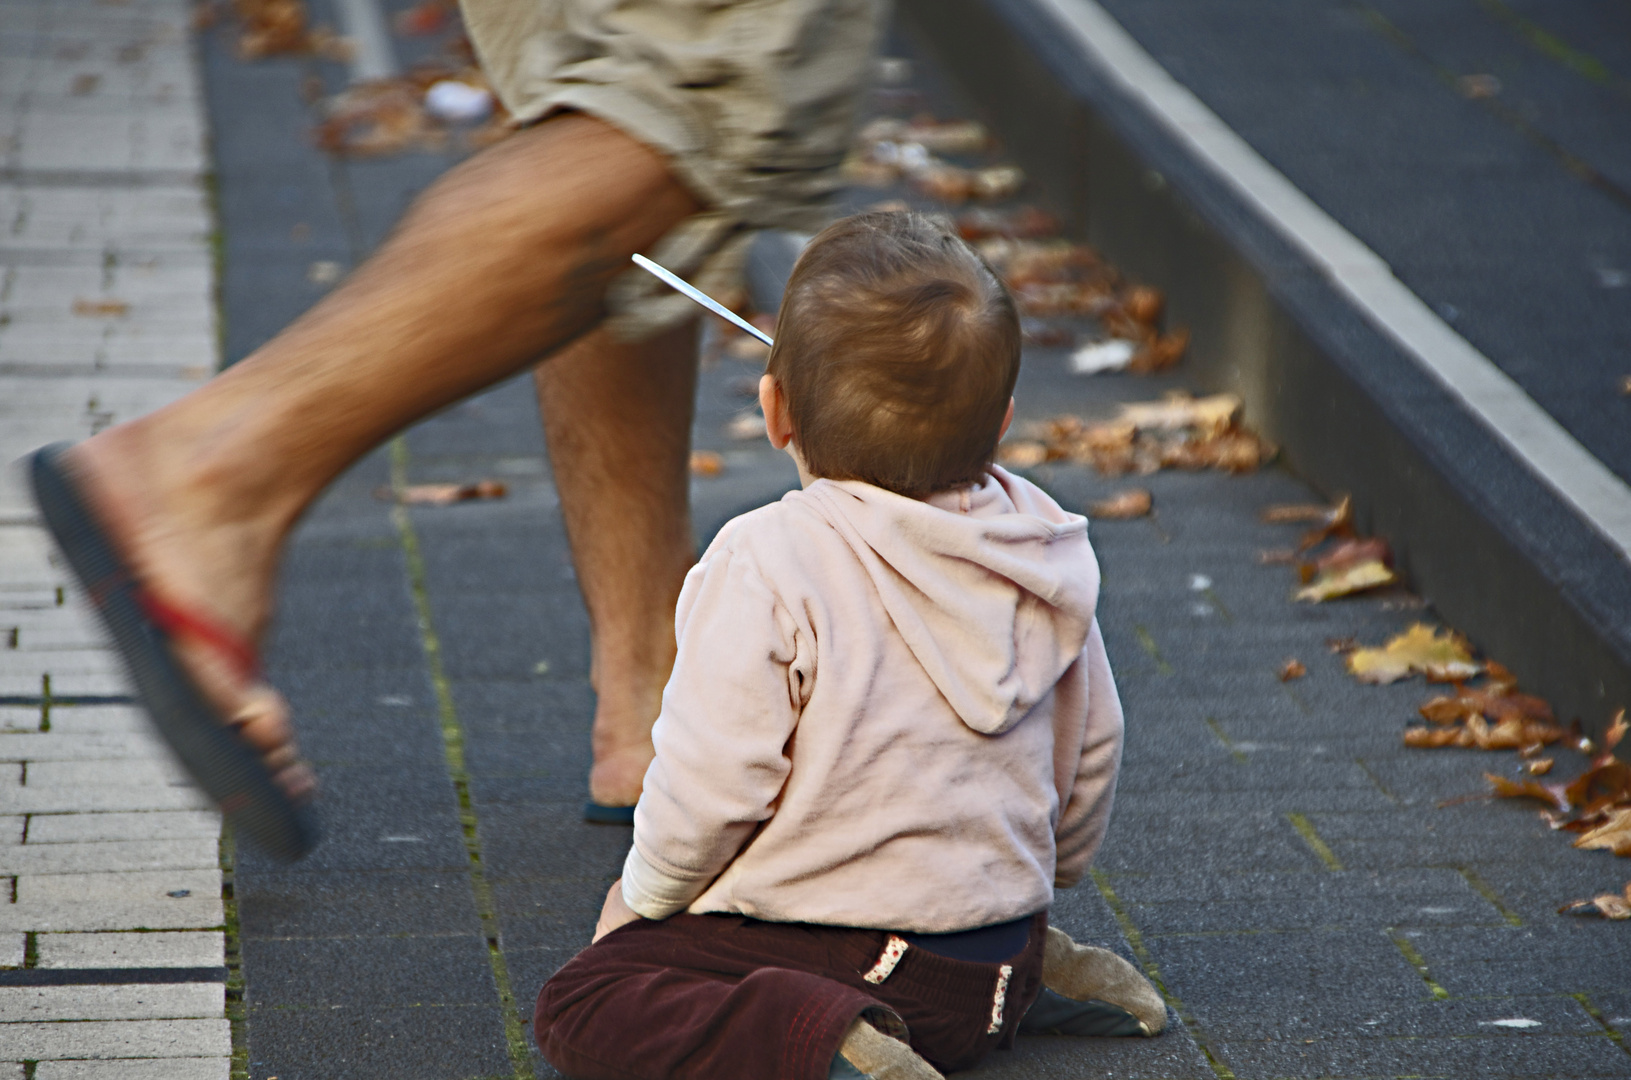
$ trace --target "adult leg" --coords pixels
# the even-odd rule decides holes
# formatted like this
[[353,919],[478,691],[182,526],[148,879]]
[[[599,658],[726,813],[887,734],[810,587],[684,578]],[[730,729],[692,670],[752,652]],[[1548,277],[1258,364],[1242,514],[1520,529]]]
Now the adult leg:
[[653,755],[650,732],[675,655],[674,608],[685,573],[695,560],[687,496],[690,430],[694,408],[697,330],[694,322],[642,344],[620,344],[598,329],[536,369],[535,377],[551,460],[579,583],[591,621],[592,681],[597,695],[590,790],[592,800],[610,806],[632,805],[638,798],[644,772]]
[[[175,604],[209,613],[224,627],[255,643],[270,616],[272,584],[283,540],[308,503],[338,473],[389,435],[421,416],[512,374],[584,333],[601,321],[603,289],[635,250],[650,245],[698,207],[658,154],[607,124],[569,114],[522,132],[450,172],[419,199],[378,253],[333,293],[267,345],[185,398],[148,416],[109,429],[75,448],[69,459],[126,559],[149,588]],[[237,671],[208,651],[182,642],[179,655],[215,705],[231,716],[258,697]],[[281,710],[261,695],[244,731],[276,767],[287,764],[288,727]]]

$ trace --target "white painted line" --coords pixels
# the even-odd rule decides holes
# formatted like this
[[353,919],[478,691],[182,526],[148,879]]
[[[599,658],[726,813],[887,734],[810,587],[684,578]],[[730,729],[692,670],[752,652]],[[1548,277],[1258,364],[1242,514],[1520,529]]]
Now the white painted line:
[[392,78],[398,74],[399,68],[391,41],[389,26],[377,0],[336,0],[343,35],[352,43],[353,53],[351,63],[352,82],[358,82]]
[[1411,355],[1517,456],[1526,467],[1561,496],[1624,557],[1631,561],[1631,487],[1598,460],[1492,361],[1449,326],[1394,275],[1389,265],[1277,171],[1194,95],[1155,61],[1095,0],[1035,0],[1054,15],[1098,68],[1202,159],[1311,260],[1382,331]]

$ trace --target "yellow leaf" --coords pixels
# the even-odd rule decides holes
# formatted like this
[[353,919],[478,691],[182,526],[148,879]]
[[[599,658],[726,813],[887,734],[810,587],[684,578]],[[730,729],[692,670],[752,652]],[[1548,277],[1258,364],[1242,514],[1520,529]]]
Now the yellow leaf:
[[1372,559],[1335,568],[1319,574],[1307,585],[1296,592],[1295,598],[1300,601],[1318,602],[1352,594],[1390,584],[1397,580],[1396,575],[1387,565],[1379,560]]
[[1574,847],[1584,849],[1607,849],[1618,855],[1631,857],[1631,806],[1618,809],[1609,810],[1608,821],[1575,839]]
[[1155,402],[1125,404],[1121,409],[1121,419],[1143,430],[1159,430],[1168,431],[1194,428],[1205,434],[1220,434],[1230,429],[1242,406],[1241,398],[1232,394],[1219,394],[1201,398],[1180,397],[1176,396]]
[[1108,499],[1092,503],[1089,508],[1089,515],[1096,519],[1127,519],[1147,516],[1151,512],[1153,504],[1152,494],[1146,489],[1132,488],[1120,492]]
[[1347,669],[1361,682],[1384,684],[1393,682],[1419,671],[1446,682],[1474,677],[1481,668],[1472,658],[1464,641],[1453,632],[1436,630],[1425,624],[1417,623],[1379,648],[1360,648],[1348,654]]

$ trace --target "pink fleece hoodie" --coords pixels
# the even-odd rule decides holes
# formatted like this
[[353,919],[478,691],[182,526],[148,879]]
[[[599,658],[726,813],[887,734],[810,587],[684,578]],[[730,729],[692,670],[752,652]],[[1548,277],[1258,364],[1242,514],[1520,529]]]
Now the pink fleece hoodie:
[[995,466],[980,485],[919,501],[859,482],[822,480],[726,524],[687,579],[677,607],[678,657],[653,734],[657,755],[645,778],[623,880],[623,898],[641,916],[730,911],[764,919],[935,933],[976,928],[1047,909],[1055,886],[1072,886],[1084,872],[1105,831],[1120,755],[1123,717],[1095,615],[1099,576],[1084,517],[1066,512],[1036,486]]

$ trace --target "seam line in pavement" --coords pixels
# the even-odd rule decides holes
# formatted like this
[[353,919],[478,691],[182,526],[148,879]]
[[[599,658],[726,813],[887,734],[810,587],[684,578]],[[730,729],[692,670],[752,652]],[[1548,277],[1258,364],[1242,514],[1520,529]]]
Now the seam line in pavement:
[[1567,996],[1575,1000],[1605,1031],[1609,1039],[1625,1053],[1631,1054],[1631,1044],[1627,1043],[1619,1031],[1614,1028],[1609,1020],[1591,1000],[1588,995],[1582,992],[1568,994]]
[[1447,990],[1433,979],[1425,959],[1419,951],[1396,928],[1390,927],[1386,931],[1387,935],[1408,963],[1415,969],[1429,989],[1434,1000],[1448,1000],[1451,996]]
[[1328,871],[1341,872],[1346,868],[1319,835],[1315,827],[1305,814],[1294,812],[1287,812],[1285,817],[1310,849],[1320,860]]
[[1496,908],[1506,922],[1514,927],[1523,925],[1522,919],[1516,912],[1503,902],[1494,889],[1473,869],[1464,866],[1456,868],[1460,874],[1474,890]]
[[1623,557],[1631,561],[1631,488],[1592,454],[1500,368],[1440,318],[1429,306],[1394,276],[1390,266],[1286,178],[1163,67],[1095,0],[1036,0],[1079,45],[1083,55],[1252,206],[1316,266],[1364,316],[1416,360],[1533,473],[1572,505]]
[[[530,1080],[535,1073],[500,942],[500,929],[490,883],[485,874],[477,817],[470,794],[470,784],[464,756],[465,735],[442,663],[441,645],[433,624],[421,546],[406,506],[399,502],[390,513],[398,531],[429,675],[436,697],[439,725],[448,773],[456,791],[461,829],[468,858],[471,885],[488,952],[489,963],[498,994],[508,1052],[517,1080]],[[408,448],[405,438],[399,435],[390,446],[391,488],[400,494],[407,485]]]
[[1210,1067],[1220,1080],[1236,1080],[1234,1073],[1212,1049],[1205,1036],[1184,1004],[1169,991],[1152,956],[1144,943],[1142,935],[1111,884],[1107,873],[1093,866],[1089,872],[1096,887],[1113,914],[1135,956],[1146,975],[1175,1013],[1205,1057]]
[[[1501,122],[1556,159],[1565,172],[1627,209],[1631,209],[1631,194],[1585,160],[1539,129],[1517,110],[1492,96],[1478,100],[1477,104]],[[1363,16],[1381,35],[1406,54],[1429,69],[1438,80],[1448,87],[1454,88],[1458,77],[1455,72],[1439,64],[1406,33],[1377,9],[1368,5],[1361,5],[1358,9]]]

